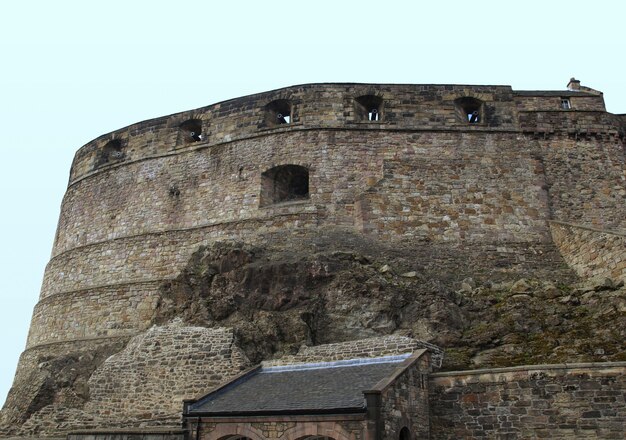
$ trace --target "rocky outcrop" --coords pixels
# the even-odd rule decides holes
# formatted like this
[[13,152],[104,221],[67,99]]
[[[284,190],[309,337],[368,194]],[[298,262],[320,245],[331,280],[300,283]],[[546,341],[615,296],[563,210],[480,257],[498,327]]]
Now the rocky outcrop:
[[467,324],[458,340],[446,347],[446,366],[450,369],[459,369],[557,363],[615,361],[626,360],[623,343],[626,336],[626,290],[622,281],[616,283],[609,279],[593,280],[571,284],[560,284],[549,281],[520,279],[515,282],[499,283],[487,283],[467,291],[458,291],[462,298],[461,310],[468,317]]
[[263,361],[324,356],[326,352],[309,347],[335,343],[361,352],[374,343],[395,352],[411,346],[434,344],[444,349],[443,370],[512,366],[519,364],[624,360],[623,341],[626,336],[626,291],[622,282],[605,278],[580,282],[549,245],[531,251],[542,252],[542,265],[534,265],[538,260],[523,260],[513,244],[496,248],[474,246],[470,248],[441,244],[388,244],[343,232],[326,231],[308,236],[288,236],[259,243],[223,242],[198,248],[178,277],[162,284],[152,312],[152,328],[133,337],[113,343],[88,341],[89,347],[81,351],[79,341],[53,357],[40,346],[24,353],[25,367],[16,381],[28,394],[10,394],[3,415],[4,435],[52,437],[79,429],[144,426],[178,426],[181,399],[196,396],[252,364]]
[[[490,277],[458,279],[449,267],[442,263],[437,274],[416,263],[414,256],[398,248],[392,253],[356,245],[344,250],[312,251],[303,245],[300,252],[248,246],[240,243],[199,248],[181,276],[162,288],[162,298],[155,314],[155,322],[165,322],[175,316],[195,325],[231,327],[235,329],[241,347],[253,362],[294,354],[302,344],[315,345],[393,334],[407,336],[435,344],[446,349],[443,369],[460,369],[510,366],[533,363],[608,361],[623,359],[622,341],[626,335],[626,292],[622,283],[603,280],[585,286],[560,273],[560,279],[519,277],[519,272],[499,273],[493,270]],[[608,320],[616,324],[608,328],[604,324]]]

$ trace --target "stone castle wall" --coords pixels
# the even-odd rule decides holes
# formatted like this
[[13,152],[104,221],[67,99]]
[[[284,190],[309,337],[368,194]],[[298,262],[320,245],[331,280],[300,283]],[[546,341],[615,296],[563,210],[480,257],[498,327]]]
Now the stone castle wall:
[[547,195],[540,166],[527,152],[521,153],[513,149],[501,150],[497,147],[489,153],[488,149],[511,140],[493,139],[472,139],[469,146],[463,145],[450,156],[446,151],[415,153],[413,161],[405,158],[385,162],[384,177],[360,197],[356,206],[358,223],[364,232],[376,234],[387,240],[400,236],[432,241],[442,240],[475,242],[486,241],[505,243],[510,242],[537,242],[546,241],[545,222],[549,215]]
[[126,419],[135,422],[169,419],[175,424],[179,419],[184,399],[204,393],[244,369],[250,366],[248,359],[236,345],[233,329],[219,328],[188,327],[176,322],[160,327],[153,327],[146,332],[133,338],[122,351],[108,358],[89,378],[90,400],[84,409],[86,413],[107,421],[109,425],[123,424]]
[[[185,326],[180,322],[173,322],[164,326],[154,327],[132,338],[103,338],[52,344],[54,355],[49,350],[50,345],[43,345],[27,350],[22,356],[15,382],[21,385],[20,395],[10,394],[2,414],[2,424],[20,430],[21,434],[38,438],[53,437],[72,431],[105,427],[116,429],[136,428],[140,426],[179,426],[183,399],[202,394],[251,365],[245,355],[237,346],[233,328],[209,328]],[[40,407],[27,409],[37,413],[35,417],[21,420],[25,415],[21,398]],[[53,388],[48,381],[56,381],[56,386],[62,389],[61,393],[45,395],[47,389]],[[24,422],[21,427],[16,421]]]
[[[407,427],[410,431],[411,438],[424,439],[430,438],[430,423],[428,381],[428,374],[431,368],[428,354],[424,353],[408,368],[381,392],[380,412],[382,417],[382,439],[399,439],[403,428]],[[404,363],[411,362],[416,353]]]
[[[36,306],[28,346],[68,339],[132,334],[147,328],[160,281],[175,278],[197,246],[220,240],[258,241],[265,234],[316,229],[323,226],[351,228],[381,239],[465,243],[497,249],[546,246],[552,241],[546,219],[572,220],[600,227],[624,227],[624,157],[620,137],[622,120],[604,112],[602,96],[567,92],[557,94],[520,92],[498,86],[374,86],[370,85],[305,85],[224,102],[201,109],[139,123],[98,138],[78,151],[73,165],[68,190],[63,201],[52,258],[45,272],[40,303]],[[309,169],[309,199],[260,207],[262,172],[280,164],[301,165]],[[453,100],[463,95],[484,101],[484,122],[472,125],[460,119]],[[382,98],[382,121],[359,121],[354,98],[367,93]],[[270,127],[265,118],[267,103],[286,98],[291,104],[292,124]],[[181,140],[181,122],[194,118],[201,122],[203,137],[198,143]],[[103,164],[98,161],[110,139],[120,140],[121,156]],[[570,97],[574,111],[558,111],[561,95]]]
[[537,145],[540,152],[538,156],[545,171],[546,188],[548,193],[550,219],[580,224],[606,230],[626,230],[626,166],[623,142],[615,137],[604,139],[587,138],[577,139],[574,135],[563,139],[550,138],[537,140]]
[[626,403],[624,398],[626,390],[626,362],[615,363],[530,366],[461,372],[437,373],[430,378],[431,439],[530,438],[568,439],[575,438],[622,439],[626,433]]
[[[474,249],[474,264],[487,271],[496,265],[495,255],[529,270],[542,266],[547,270],[559,264],[548,257],[556,254],[547,220],[574,221],[599,228],[626,229],[624,158],[624,118],[606,113],[601,95],[576,92],[517,92],[506,86],[474,86],[317,84],[292,87],[237,99],[186,112],[142,122],[99,137],[77,151],[70,174],[70,182],[63,202],[51,259],[45,273],[39,302],[35,308],[25,354],[20,362],[15,384],[21,384],[36,366],[28,360],[34,352],[40,358],[53,358],[66,347],[76,345],[88,352],[103,341],[116,346],[149,329],[162,284],[178,276],[197,247],[222,240],[238,240],[256,244],[279,239],[282,234],[314,233],[325,228],[342,228],[388,242],[436,243]],[[309,193],[306,199],[270,205],[261,203],[262,174],[273,167],[288,164],[308,168]],[[469,125],[454,100],[467,96],[482,102],[480,123]],[[380,121],[363,120],[355,98],[367,95],[380,99]],[[268,107],[279,99],[290,103],[291,124],[274,126],[268,116]],[[185,123],[191,120],[201,129],[202,139],[190,141]],[[571,100],[572,110],[558,110],[562,96]],[[19,385],[14,399],[19,400]]]

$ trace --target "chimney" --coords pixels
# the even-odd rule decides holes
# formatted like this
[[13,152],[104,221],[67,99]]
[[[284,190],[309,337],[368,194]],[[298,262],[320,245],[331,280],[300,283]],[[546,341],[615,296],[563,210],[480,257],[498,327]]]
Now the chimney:
[[580,89],[580,81],[575,79],[576,78],[572,77],[569,82],[567,86],[567,89],[573,91],[579,91]]

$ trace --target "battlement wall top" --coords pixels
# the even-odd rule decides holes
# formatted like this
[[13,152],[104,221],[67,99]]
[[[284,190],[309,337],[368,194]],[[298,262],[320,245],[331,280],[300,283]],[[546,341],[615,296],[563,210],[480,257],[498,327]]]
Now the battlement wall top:
[[582,91],[542,92],[516,92],[509,86],[364,84],[344,83],[325,83],[294,86],[228,100],[204,107],[140,122],[100,136],[79,149],[75,156],[70,175],[70,184],[99,171],[114,166],[151,157],[176,154],[189,149],[204,148],[237,140],[303,129],[493,131],[518,131],[520,127],[520,114],[526,112],[549,111],[568,113],[560,118],[573,119],[587,112],[606,112],[601,94]]

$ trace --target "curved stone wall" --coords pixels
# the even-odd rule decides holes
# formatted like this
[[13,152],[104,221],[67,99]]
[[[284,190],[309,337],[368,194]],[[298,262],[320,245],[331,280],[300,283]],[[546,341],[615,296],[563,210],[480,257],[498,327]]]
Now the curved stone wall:
[[[29,375],[38,368],[34,359],[50,359],[77,343],[81,356],[105,345],[116,348],[150,327],[162,284],[178,276],[197,247],[222,240],[235,240],[258,244],[289,235],[348,231],[392,244],[445,245],[448,252],[472,255],[485,273],[504,264],[501,255],[529,270],[552,268],[555,250],[547,221],[558,220],[615,229],[626,228],[626,169],[624,157],[624,118],[606,113],[601,95],[583,92],[515,92],[509,86],[310,84],[243,97],[201,108],[134,124],[99,137],[78,150],[72,165],[68,189],[63,201],[51,259],[45,272],[40,299],[33,314],[26,352],[18,368],[17,385],[28,382]],[[308,171],[308,197],[273,204],[261,203],[264,173],[280,165],[296,165]],[[469,123],[467,109],[459,107],[459,102],[472,102],[480,112],[478,123]],[[289,110],[289,124],[277,124],[277,111]],[[573,110],[559,110],[561,96],[570,98]],[[367,120],[369,104],[376,105],[378,120]],[[10,399],[18,403],[23,392],[16,388]],[[38,377],[40,388],[45,390],[45,378]]]
[[[575,111],[558,111],[559,100],[549,93],[515,92],[504,86],[447,86],[316,84],[293,87],[231,100],[200,109],[138,123],[96,139],[77,151],[63,204],[51,260],[45,273],[40,300],[34,312],[28,346],[67,339],[130,334],[147,328],[160,282],[175,278],[198,246],[227,238],[255,242],[267,234],[323,227],[345,227],[386,240],[408,240],[501,246],[505,243],[547,244],[552,240],[546,220],[572,218],[592,224],[624,223],[623,190],[624,159],[620,134],[622,120],[605,112],[601,95],[570,94]],[[308,169],[309,198],[266,206],[260,202],[263,172],[286,163]],[[458,98],[466,95],[482,103],[483,119],[476,125],[459,117]],[[381,112],[379,121],[362,120],[356,97],[375,96]],[[290,108],[290,124],[277,125],[268,122],[268,110],[277,100]],[[189,126],[201,131],[201,137],[184,138]]]
[[[100,137],[89,143],[79,150],[74,161],[70,178],[72,182],[102,168],[94,168],[101,150],[111,139],[119,139],[124,149],[123,163],[163,155],[174,154],[187,148],[193,148],[199,144],[180,143],[179,126],[191,118],[201,122],[203,136],[200,144],[210,146],[285,130],[289,131],[325,127],[336,128],[370,128],[378,130],[389,128],[422,129],[455,129],[467,130],[467,123],[459,117],[455,104],[456,99],[466,96],[477,98],[486,103],[484,123],[473,125],[472,130],[515,129],[516,104],[511,88],[507,86],[452,86],[353,84],[312,84],[292,87],[226,101],[202,108],[135,124]],[[278,100],[286,100],[292,104],[292,120],[288,127],[269,125],[266,120],[267,105]],[[355,103],[356,98],[369,95],[383,99],[380,121],[372,122],[363,120]],[[590,96],[590,100],[603,111],[603,103]]]

